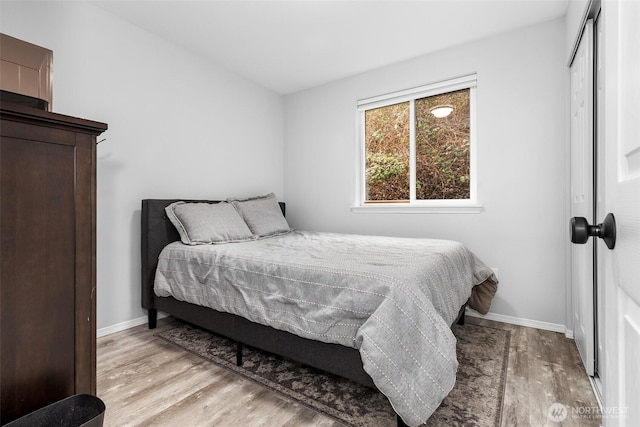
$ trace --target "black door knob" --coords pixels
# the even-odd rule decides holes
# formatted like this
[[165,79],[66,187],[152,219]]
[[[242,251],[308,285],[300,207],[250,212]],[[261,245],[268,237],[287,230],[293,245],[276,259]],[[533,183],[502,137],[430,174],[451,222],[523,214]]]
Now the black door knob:
[[571,219],[571,243],[582,244],[587,242],[589,237],[594,236],[602,238],[609,249],[613,249],[615,247],[616,237],[616,226],[614,214],[609,213],[601,224],[595,225],[589,225],[587,219],[583,217],[575,217]]

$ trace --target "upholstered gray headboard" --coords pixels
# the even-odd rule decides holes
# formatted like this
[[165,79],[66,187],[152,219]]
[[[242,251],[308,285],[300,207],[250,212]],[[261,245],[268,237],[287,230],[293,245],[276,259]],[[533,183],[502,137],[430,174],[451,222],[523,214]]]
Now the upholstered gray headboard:
[[[221,201],[205,200],[169,199],[142,199],[141,224],[141,244],[142,284],[141,288],[142,292],[142,307],[146,309],[150,309],[154,308],[154,298],[153,287],[159,254],[166,245],[172,242],[180,240],[179,234],[166,215],[165,208],[172,203],[178,201],[216,203]],[[281,202],[280,204],[283,214],[285,214],[285,204]]]

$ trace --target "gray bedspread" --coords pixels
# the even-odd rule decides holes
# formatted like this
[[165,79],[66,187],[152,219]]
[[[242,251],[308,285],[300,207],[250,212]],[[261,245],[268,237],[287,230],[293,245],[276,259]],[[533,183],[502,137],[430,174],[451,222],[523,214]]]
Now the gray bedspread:
[[398,238],[321,233],[294,230],[288,234],[256,241],[221,245],[188,246],[176,241],[161,252],[155,280],[155,291],[158,296],[172,296],[177,299],[240,315],[252,321],[288,331],[306,338],[349,346],[359,350],[365,371],[369,374],[380,391],[386,395],[396,411],[408,425],[416,426],[424,423],[455,384],[457,366],[455,338],[450,329],[461,307],[468,299],[474,286],[495,278],[493,272],[460,243],[442,240]]

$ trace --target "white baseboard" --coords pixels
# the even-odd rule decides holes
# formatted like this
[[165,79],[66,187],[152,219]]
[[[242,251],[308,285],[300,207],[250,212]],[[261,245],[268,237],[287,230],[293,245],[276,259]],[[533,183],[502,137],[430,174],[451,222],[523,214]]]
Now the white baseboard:
[[469,316],[506,323],[522,326],[562,333],[568,338],[573,339],[573,331],[566,328],[565,325],[552,323],[529,319],[493,313],[490,312],[485,315],[480,314],[474,310],[467,308],[465,314]]
[[[466,316],[481,318],[506,323],[522,326],[562,333],[568,338],[573,339],[573,331],[568,329],[563,325],[505,315],[488,312],[485,316],[474,310],[467,308],[465,312]],[[147,323],[149,317],[143,316],[141,317],[99,329],[97,331],[97,337],[101,337],[125,330],[134,327]],[[158,320],[167,316],[165,313],[158,312]]]
[[[131,328],[144,324],[148,322],[148,316],[143,316],[138,318],[127,321],[106,327],[98,329],[97,332],[97,336],[98,338],[118,332]],[[163,318],[168,316],[165,313],[158,312],[158,319]]]

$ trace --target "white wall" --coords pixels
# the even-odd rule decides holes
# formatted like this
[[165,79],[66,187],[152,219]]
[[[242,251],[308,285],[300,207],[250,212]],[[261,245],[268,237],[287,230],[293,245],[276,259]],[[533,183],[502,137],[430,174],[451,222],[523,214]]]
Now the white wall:
[[[91,5],[78,2],[1,2],[0,31],[54,50],[54,111],[109,123],[109,128],[98,148],[98,327],[107,329],[143,316],[139,300],[139,207],[141,198],[219,198],[275,192],[288,203],[288,218],[293,226],[316,230],[443,238],[462,241],[491,267],[499,268],[501,285],[491,313],[561,325],[565,324],[566,246],[566,176],[567,29],[563,19],[443,51],[288,96],[282,97],[194,56]],[[475,71],[478,75],[479,197],[485,208],[481,214],[354,214],[350,210],[355,194],[356,100],[420,85]]]
[[97,238],[98,328],[111,328],[146,315],[140,307],[140,201],[144,198],[224,198],[232,196],[247,196],[275,191],[279,197],[283,197],[283,104],[282,97],[188,53],[93,6],[79,2],[12,2],[3,0],[1,4],[0,32],[54,50],[54,111],[108,123],[109,129],[101,138],[107,139],[98,146],[98,208]]
[[[490,266],[499,269],[500,287],[490,311],[495,314],[533,320],[562,328],[565,323],[566,251],[567,242],[566,193],[567,96],[568,72],[566,66],[564,18],[514,32],[464,45],[325,85],[285,97],[285,142],[284,173],[288,218],[293,227],[342,232],[441,238],[461,241]],[[360,99],[434,82],[477,71],[478,193],[485,210],[479,214],[362,214],[349,211],[354,201],[356,166],[356,101]]]

